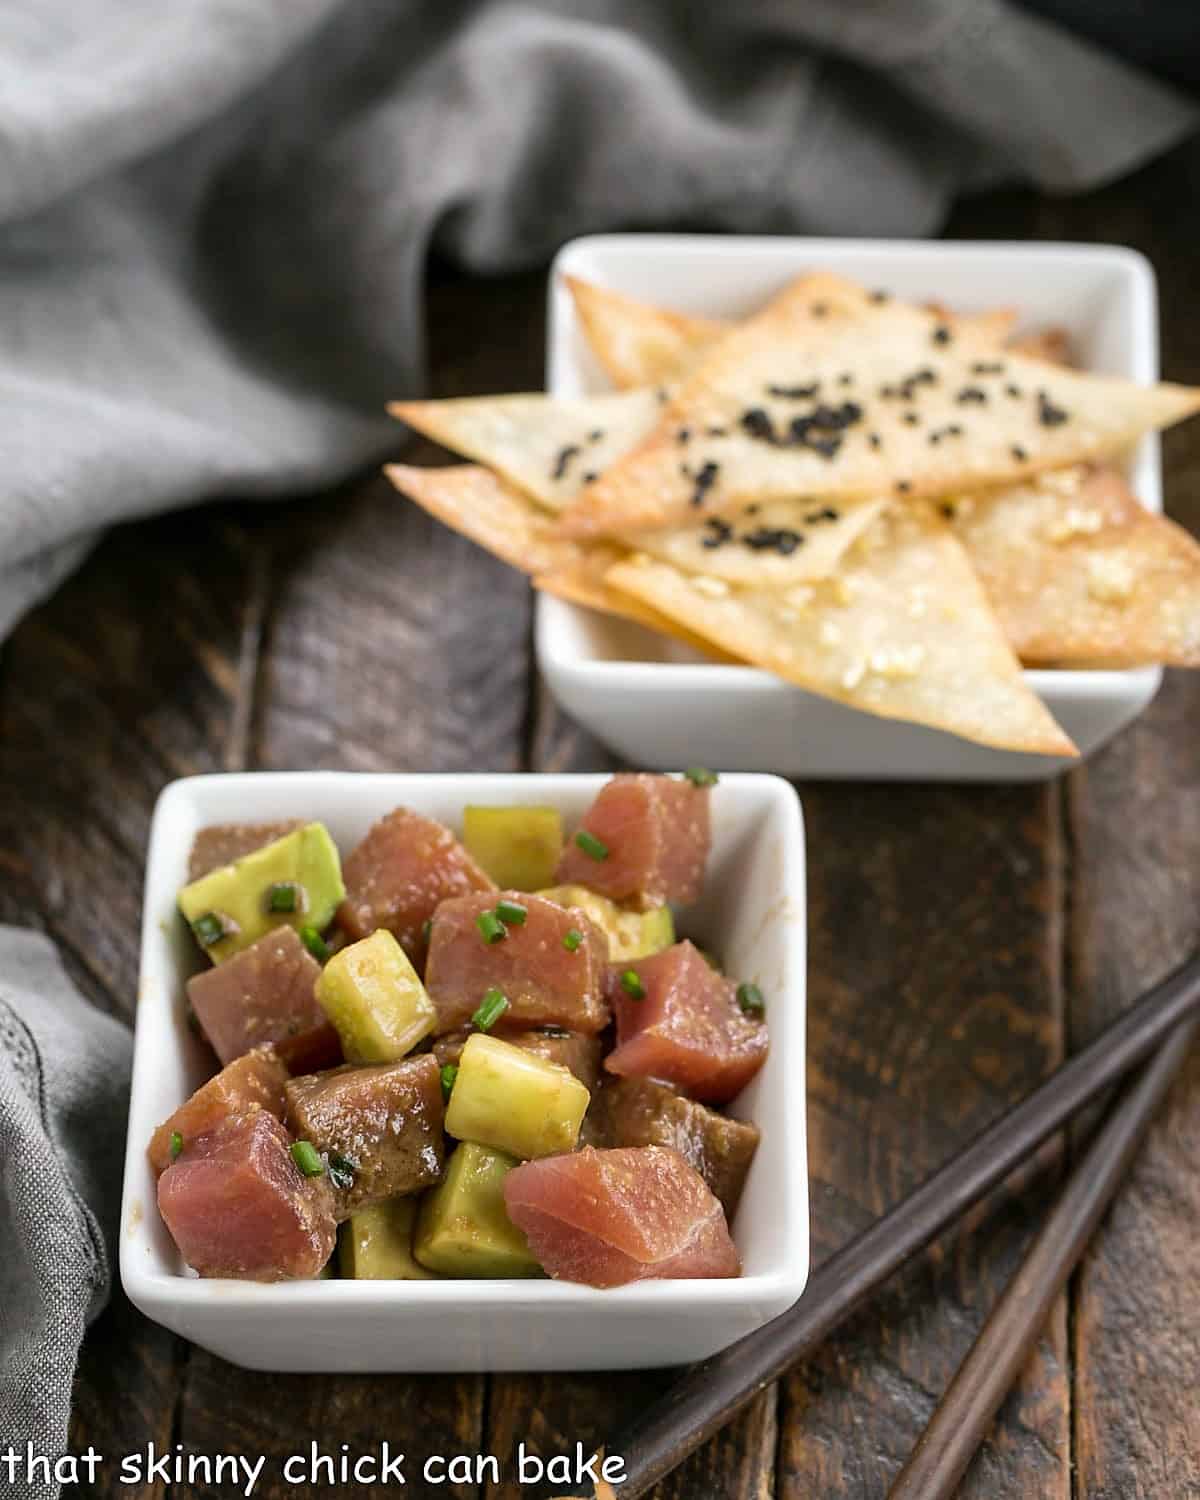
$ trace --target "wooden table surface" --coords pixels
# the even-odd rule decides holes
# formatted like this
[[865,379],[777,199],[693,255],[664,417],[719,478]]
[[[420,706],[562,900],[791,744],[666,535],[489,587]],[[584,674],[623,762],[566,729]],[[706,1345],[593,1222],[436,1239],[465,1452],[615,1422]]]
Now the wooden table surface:
[[[77,576],[17,630],[0,659],[0,919],[46,929],[95,1003],[129,1018],[134,1006],[142,867],[150,809],[164,781],[199,771],[336,767],[358,770],[601,769],[615,762],[546,699],[531,659],[530,596],[523,579],[432,522],[370,474],[336,492],[281,507],[227,504],[113,531]],[[800,785],[808,826],[811,902],[809,1115],[815,1257],[823,1257],[888,1207],[1192,948],[1200,922],[1200,678],[1171,672],[1150,711],[1086,766],[1044,787]],[[961,1491],[988,1500],[1200,1496],[1200,1301],[1195,1243],[1200,1204],[1200,1058],[1195,1060]],[[119,1294],[85,1342],[71,1442],[114,1454],[178,1442],[200,1451],[284,1455],[316,1435],[327,1449],[373,1450],[384,1436],[410,1453],[511,1452],[519,1438],[549,1453],[598,1441],[662,1387],[669,1375],[296,1377],[244,1373],[143,1320]],[[943,1240],[827,1346],[662,1485],[659,1497],[880,1497],[1026,1243],[1063,1170],[1065,1142]],[[1118,241],[1146,250],[1160,275],[1165,375],[1200,383],[1196,203],[1200,195],[1200,144],[1189,145],[1123,184],[1058,202],[1017,191],[978,199],[955,214],[952,235]],[[545,270],[489,284],[438,274],[429,296],[431,383],[441,396],[540,386]],[[1200,530],[1200,423],[1167,438],[1168,507]],[[417,1484],[403,1493],[496,1496],[513,1490]],[[291,1493],[270,1470],[255,1493],[273,1500]],[[416,442],[402,450],[421,463],[439,455]],[[93,1494],[119,1494],[114,1466]]]

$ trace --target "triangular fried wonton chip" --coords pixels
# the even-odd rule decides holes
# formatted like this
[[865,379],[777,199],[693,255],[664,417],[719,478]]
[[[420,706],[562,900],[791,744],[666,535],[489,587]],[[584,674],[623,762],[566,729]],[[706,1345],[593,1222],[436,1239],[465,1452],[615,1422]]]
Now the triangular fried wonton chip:
[[[624,395],[566,400],[534,395],[487,397],[396,404],[392,410],[428,436],[486,464],[548,510],[559,510],[583,489],[591,466],[608,460],[620,445],[630,448],[654,426],[660,403],[648,392],[632,392]],[[880,499],[835,505],[790,497],[744,508],[724,522],[689,518],[686,525],[638,536],[637,546],[691,571],[702,571],[737,582],[779,586],[829,574],[842,554],[884,505]],[[491,524],[467,513],[499,493],[467,468],[409,470],[420,478],[399,486],[448,523],[503,556],[509,556],[469,526]],[[510,494],[504,497],[506,523],[519,530],[511,517],[516,502]]]
[[732,326],[720,320],[692,316],[659,308],[573,276],[564,277],[593,352],[618,389],[652,387],[674,379],[699,351],[711,345]]
[[[733,322],[689,315],[659,307],[575,277],[565,277],[589,344],[604,369],[618,389],[660,385],[674,381],[709,347],[734,326]],[[953,326],[999,344],[1005,340],[1017,318],[1011,309],[996,309],[977,314],[955,314],[939,305],[934,311]]]
[[954,528],[980,578],[1012,646],[1029,663],[1131,666],[1152,663],[1200,667],[1200,546],[1182,528],[1140,506],[1117,470],[1077,467],[1041,477],[1037,483],[964,497],[953,503]]
[[474,465],[418,467],[392,463],[383,469],[395,487],[440,521],[514,567],[532,576],[575,566],[586,558],[588,546],[552,534],[548,516],[524,493],[507,484],[486,468]]
[[619,548],[605,544],[583,545],[551,534],[546,516],[531,498],[480,466],[418,467],[390,463],[384,471],[395,487],[439,520],[520,571],[534,577],[535,586],[569,600],[626,619],[680,640],[710,656],[730,657],[634,597],[623,594],[605,582],[604,572],[624,555]]
[[846,557],[834,578],[784,591],[741,590],[707,577],[695,577],[638,553],[608,570],[608,581],[727,650],[806,689],[880,716],[919,722],[998,748],[1070,756],[1075,748],[1026,683],[960,544],[924,507],[898,507],[881,516]]
[[[1116,379],[1080,374],[996,349],[976,335],[964,334],[917,307],[884,301],[837,277],[814,274],[793,285],[760,314],[735,328],[681,381],[653,433],[592,483],[562,519],[564,535],[588,536],[658,528],[721,513],[748,502],[808,494],[835,498],[934,495],[1012,480],[1122,448],[1148,429],[1168,424],[1200,409],[1200,391],[1166,384],[1147,388]],[[681,457],[678,436],[683,428],[699,436]]]
[[652,390],[635,391],[563,400],[535,393],[390,403],[389,412],[449,449],[490,466],[550,510],[560,510],[574,499],[593,477],[636,445],[656,423],[662,403]]
[[582,562],[534,579],[535,588],[572,603],[628,620],[656,633],[678,640],[703,656],[728,664],[745,664],[710,640],[691,631],[677,621],[655,609],[638,597],[626,593],[607,581],[608,570],[628,555],[604,544],[596,544]]

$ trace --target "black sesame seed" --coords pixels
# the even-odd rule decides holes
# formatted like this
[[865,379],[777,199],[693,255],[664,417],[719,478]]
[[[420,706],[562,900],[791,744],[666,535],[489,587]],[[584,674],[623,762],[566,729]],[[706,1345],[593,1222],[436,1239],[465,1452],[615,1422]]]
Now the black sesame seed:
[[755,406],[743,412],[740,418],[740,424],[748,436],[769,442],[776,441],[774,425],[765,409]]
[[743,534],[740,539],[745,546],[756,551],[772,551],[782,556],[790,556],[805,542],[803,535],[789,528],[778,528],[760,527],[754,531]]
[[598,477],[597,471],[586,471],[583,476],[583,484],[592,484]]
[[707,436],[720,437],[727,435],[727,429],[722,426],[709,426],[706,430]]
[[852,372],[847,371],[839,375],[838,380],[838,384],[843,387],[851,386],[854,382],[854,376]]
[[897,480],[894,487],[897,493],[906,494],[911,491],[911,483],[906,480]]
[[719,465],[715,462],[710,460],[704,464],[695,477],[693,493],[691,499],[692,506],[697,507],[701,506],[704,502],[708,492],[717,482],[719,471]]
[[746,506],[744,512],[747,515],[756,515],[760,513],[761,509],[761,505],[758,503],[753,503]]
[[1020,386],[1014,383],[1008,383],[1005,388],[1006,394],[1013,399],[1018,398],[1023,394]]
[[595,443],[599,441],[604,437],[604,430],[598,428],[592,430],[588,435],[588,442]]
[[952,332],[949,326],[944,324],[940,324],[934,330],[932,336],[932,340],[936,345],[945,346],[951,342],[952,336]]
[[974,361],[970,367],[973,374],[980,375],[996,375],[1003,374],[1006,367],[1004,361]]
[[1028,458],[1028,454],[1026,450],[1019,445],[1013,445],[1011,449],[1012,457],[1018,462],[1025,462]]
[[676,434],[676,442],[682,445],[686,445],[690,439],[691,435],[690,429],[687,426],[679,428]]
[[941,502],[938,507],[941,515],[947,519],[953,519],[955,515],[955,508],[953,504],[949,502]]
[[961,405],[970,404],[987,404],[988,399],[986,391],[977,386],[966,386],[959,391],[955,398],[956,402]]
[[581,450],[578,445],[567,445],[562,448],[557,455],[552,474],[553,480],[560,480],[564,478],[571,460],[580,454]]
[[766,388],[768,394],[774,397],[782,399],[812,399],[817,396],[820,388],[820,380],[807,384],[801,384],[788,386],[780,384],[769,384]]
[[881,446],[881,436],[876,432],[870,432],[868,435],[868,441],[873,450],[878,450]]
[[1069,420],[1069,413],[1062,408],[1054,405],[1045,390],[1038,390],[1038,420],[1042,426],[1051,427],[1061,425]]
[[873,289],[869,294],[869,299],[872,303],[879,304],[883,304],[889,300],[891,295],[886,289]]
[[828,313],[828,305],[823,302],[817,302],[812,304],[810,310],[813,316],[817,318],[823,318]]
[[919,424],[920,418],[915,411],[908,411],[903,414],[902,419],[907,425],[914,426]]

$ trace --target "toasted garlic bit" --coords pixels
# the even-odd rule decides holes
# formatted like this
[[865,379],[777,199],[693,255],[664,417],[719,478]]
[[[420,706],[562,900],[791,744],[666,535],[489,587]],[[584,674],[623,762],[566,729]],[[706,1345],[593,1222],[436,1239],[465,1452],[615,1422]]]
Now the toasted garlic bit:
[[1088,593],[1100,602],[1109,603],[1124,603],[1131,597],[1135,583],[1135,572],[1128,558],[1122,555],[1110,553],[1097,555],[1089,559],[1087,585]]
[[850,579],[842,577],[833,579],[833,595],[836,602],[841,606],[845,607],[852,603],[858,591],[857,585]]
[[729,592],[729,585],[725,580],[705,575],[700,575],[693,578],[692,583],[696,591],[710,598],[716,599],[728,596]]
[[869,661],[870,670],[876,675],[892,679],[911,678],[917,676],[925,659],[925,647],[918,642],[906,647],[883,648],[872,652]]
[[1069,469],[1044,471],[1040,477],[1042,486],[1064,496],[1077,494],[1085,480],[1086,470],[1079,465]]
[[1094,534],[1100,531],[1104,523],[1104,518],[1101,511],[1072,506],[1068,509],[1062,518],[1048,529],[1048,539],[1056,543],[1062,543],[1076,536]]
[[819,631],[819,639],[821,644],[826,647],[833,647],[839,644],[841,639],[841,633],[838,627],[833,621],[826,620],[821,623]]

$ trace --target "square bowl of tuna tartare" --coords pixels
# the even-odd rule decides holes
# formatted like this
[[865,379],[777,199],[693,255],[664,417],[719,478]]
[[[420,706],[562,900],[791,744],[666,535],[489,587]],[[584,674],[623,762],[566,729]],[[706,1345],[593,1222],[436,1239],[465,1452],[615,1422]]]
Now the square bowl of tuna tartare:
[[615,775],[274,773],[200,776],[171,783],[160,796],[151,831],[122,1215],[121,1276],[128,1297],[149,1317],[241,1366],[282,1371],[455,1371],[632,1368],[694,1361],[720,1350],[789,1308],[805,1288],[809,1254],[805,1100],[805,867],[801,807],[783,779],[694,768],[681,773]]

